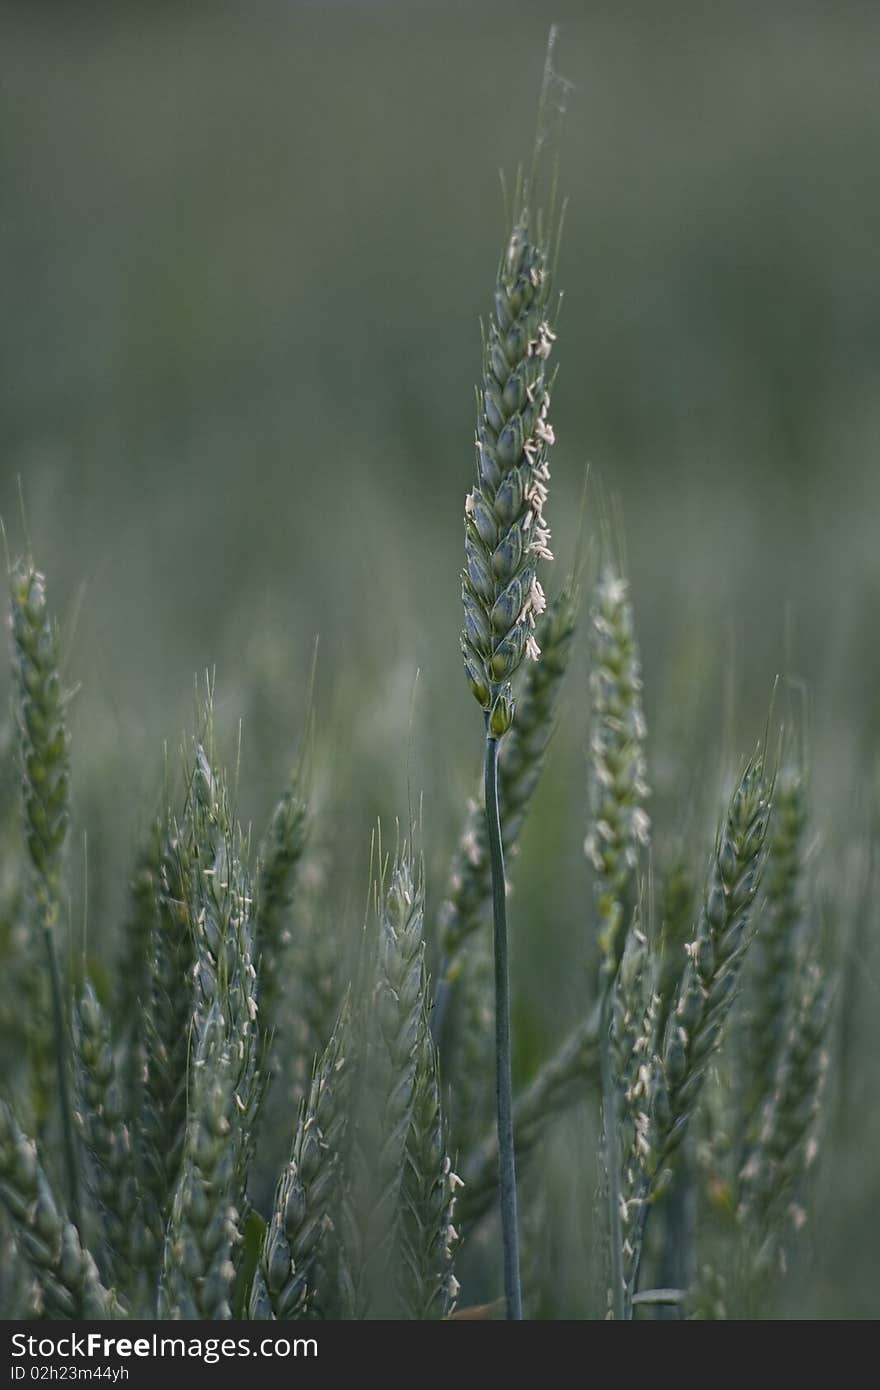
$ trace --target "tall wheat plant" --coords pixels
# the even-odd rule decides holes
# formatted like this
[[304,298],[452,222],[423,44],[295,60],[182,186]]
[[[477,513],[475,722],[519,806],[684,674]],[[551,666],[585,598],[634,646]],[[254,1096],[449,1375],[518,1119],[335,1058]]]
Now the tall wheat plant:
[[470,687],[484,714],[486,732],[484,778],[486,827],[491,867],[494,953],[497,1127],[505,1292],[509,1319],[522,1318],[511,1068],[509,953],[503,838],[499,800],[499,744],[516,719],[511,681],[524,660],[541,660],[534,626],[547,605],[538,576],[539,561],[552,559],[544,513],[549,477],[549,449],[555,438],[548,417],[550,398],[548,363],[555,337],[550,318],[551,280],[547,247],[539,228],[533,233],[523,192],[518,196],[513,227],[498,268],[493,311],[485,337],[477,433],[477,482],[467,498],[465,512],[465,564],[462,589],[465,620],[461,646]]

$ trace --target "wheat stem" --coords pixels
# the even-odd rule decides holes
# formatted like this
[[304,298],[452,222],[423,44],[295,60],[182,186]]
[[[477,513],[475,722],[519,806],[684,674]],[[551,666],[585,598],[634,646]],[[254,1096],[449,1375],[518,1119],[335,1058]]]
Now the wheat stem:
[[498,792],[498,760],[499,740],[488,733],[486,743],[485,768],[485,798],[493,893],[495,979],[496,1097],[497,1115],[499,1187],[503,1245],[504,1279],[508,1319],[522,1320],[522,1302],[520,1274],[513,1120],[508,932],[506,910],[506,890]]
[[612,1312],[615,1320],[623,1320],[625,1315],[623,1259],[623,1240],[621,1216],[621,1166],[620,1123],[617,1076],[611,1062],[611,1018],[613,1009],[615,980],[610,976],[603,989],[599,1038],[599,1049],[609,1229]]

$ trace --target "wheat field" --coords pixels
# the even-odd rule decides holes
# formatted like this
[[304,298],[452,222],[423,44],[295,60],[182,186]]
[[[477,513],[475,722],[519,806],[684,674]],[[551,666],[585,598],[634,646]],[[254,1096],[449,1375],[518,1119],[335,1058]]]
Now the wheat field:
[[11,1319],[866,1318],[878,1316],[871,1212],[876,1197],[877,949],[876,395],[880,329],[873,277],[880,212],[872,165],[880,124],[872,60],[879,18],[860,6],[656,6],[359,4],[226,6],[0,7],[0,284],[0,501],[8,575],[8,657],[0,674],[0,1314]]

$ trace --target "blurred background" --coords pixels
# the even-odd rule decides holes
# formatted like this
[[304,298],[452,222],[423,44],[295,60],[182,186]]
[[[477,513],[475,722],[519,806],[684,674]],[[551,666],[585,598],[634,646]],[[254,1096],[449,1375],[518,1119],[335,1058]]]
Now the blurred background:
[[[592,468],[585,529],[595,538],[602,509],[619,520],[642,646],[657,857],[687,834],[698,863],[711,843],[722,778],[763,731],[776,676],[776,720],[793,712],[809,733],[817,875],[839,921],[846,1042],[796,1307],[799,1316],[876,1316],[877,1106],[880,972],[876,907],[863,885],[878,759],[880,391],[878,8],[869,4],[769,3],[382,3],[378,0],[74,6],[0,3],[0,507],[13,555],[26,545],[19,504],[66,635],[68,683],[79,687],[73,711],[75,823],[70,866],[73,936],[79,941],[87,876],[89,950],[112,956],[135,847],[160,795],[165,757],[192,724],[194,682],[214,672],[218,733],[233,762],[241,724],[240,817],[262,831],[301,737],[313,643],[318,635],[316,833],[333,855],[336,910],[360,925],[375,817],[389,827],[421,798],[429,897],[436,904],[480,756],[481,726],[458,655],[463,498],[470,484],[479,334],[505,229],[498,173],[530,156],[548,25],[560,21],[557,67],[573,84],[558,146],[561,190],[570,198],[558,279],[564,291],[554,403],[553,589],[574,562],[585,466]],[[585,1007],[590,893],[583,855],[588,694],[583,636],[545,779],[523,841],[513,902],[519,1075],[525,1078]],[[576,1286],[561,1305],[577,1316]]]

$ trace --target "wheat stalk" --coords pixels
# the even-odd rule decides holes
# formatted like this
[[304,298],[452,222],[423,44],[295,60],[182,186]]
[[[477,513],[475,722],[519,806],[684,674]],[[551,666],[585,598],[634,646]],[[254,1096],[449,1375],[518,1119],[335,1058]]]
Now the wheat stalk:
[[410,850],[403,846],[378,894],[377,909],[379,932],[374,961],[374,983],[359,1025],[361,1060],[357,1081],[358,1105],[346,1157],[345,1185],[340,1210],[340,1297],[348,1316],[381,1316],[393,1307],[392,1285],[388,1274],[399,1230],[405,1153],[413,1115],[418,1052],[424,1017],[424,894],[421,867],[417,872]]
[[308,805],[304,788],[304,772],[301,767],[296,770],[274,811],[270,825],[260,850],[256,897],[254,955],[260,964],[261,1028],[265,1041],[271,1036],[276,1024],[279,1005],[285,986],[283,973],[290,936],[289,918],[297,873],[307,844],[308,822]]
[[189,914],[190,874],[184,831],[170,817],[163,833],[158,875],[157,898],[149,961],[150,983],[149,1009],[143,1012],[144,1077],[137,1136],[137,1158],[145,1228],[151,1232],[157,1257],[161,1255],[165,1223],[179,1168],[186,1120],[186,1087],[193,1002],[193,976],[195,949]]
[[761,1123],[761,1112],[766,1099],[772,1095],[781,1052],[790,1023],[790,1008],[796,962],[798,930],[802,921],[801,889],[803,844],[806,822],[806,794],[803,776],[796,767],[786,767],[777,779],[766,869],[764,875],[764,899],[760,915],[760,926],[751,956],[748,1003],[741,1020],[743,1059],[742,1113],[737,1124],[747,1146],[754,1142]]
[[628,1269],[626,1288],[629,1312],[637,1281],[648,1208],[665,1181],[664,1164],[684,1138],[705,1082],[706,1071],[720,1043],[753,933],[751,911],[761,880],[770,818],[772,787],[766,776],[763,751],[760,747],[744,770],[734,790],[715,847],[700,914],[674,1011],[669,1015],[658,1058],[641,1096],[647,1121],[640,1161],[644,1175],[624,1216],[629,1226],[625,1247]]

